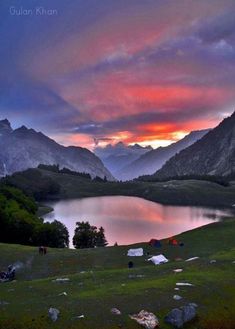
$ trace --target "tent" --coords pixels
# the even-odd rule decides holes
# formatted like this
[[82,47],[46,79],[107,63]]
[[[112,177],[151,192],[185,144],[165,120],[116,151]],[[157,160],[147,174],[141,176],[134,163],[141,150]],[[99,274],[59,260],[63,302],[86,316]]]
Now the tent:
[[129,249],[127,255],[128,256],[143,256],[143,248],[138,248],[134,249]]
[[170,238],[168,242],[170,246],[171,245],[178,245],[179,244],[177,240],[174,238]]
[[155,265],[157,265],[168,262],[168,260],[164,255],[160,254],[161,255],[154,256],[148,259],[148,261],[152,261]]
[[156,239],[152,239],[149,241],[149,245],[151,245],[153,247],[161,247],[162,246],[160,241]]

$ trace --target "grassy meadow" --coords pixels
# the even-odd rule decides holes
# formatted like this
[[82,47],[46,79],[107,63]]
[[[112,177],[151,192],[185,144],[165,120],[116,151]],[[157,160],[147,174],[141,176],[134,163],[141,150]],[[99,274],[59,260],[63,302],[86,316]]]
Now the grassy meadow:
[[[173,308],[191,302],[198,304],[196,319],[184,327],[190,329],[235,329],[235,279],[234,275],[235,267],[235,220],[229,219],[180,234],[177,239],[185,243],[183,247],[168,245],[167,240],[162,240],[162,248],[154,248],[145,243],[136,244],[130,247],[144,247],[145,257],[127,257],[127,251],[130,246],[122,246],[80,250],[62,249],[49,249],[48,254],[44,256],[38,255],[38,248],[18,245],[0,244],[0,269],[4,270],[10,263],[18,263],[19,269],[16,273],[16,282],[0,283],[0,329],[31,329],[64,328],[68,329],[83,328],[95,329],[116,328],[141,328],[138,324],[129,318],[129,314],[136,313],[143,309],[154,313],[160,319],[160,327],[164,329],[171,328],[163,322],[164,316]],[[147,261],[147,251],[151,255],[156,255],[162,253],[169,259],[169,263],[157,266]],[[54,324],[48,317],[48,307],[54,307],[60,310],[59,318]],[[180,287],[179,291],[174,290],[177,282],[190,282],[193,286]],[[114,307],[118,308],[123,314],[115,315],[109,311]],[[69,278],[69,282],[61,283],[55,282],[56,278]],[[130,259],[134,262],[134,269],[128,269],[126,265]],[[191,262],[185,262],[185,259],[196,256],[200,258]],[[176,293],[184,298],[178,301],[172,298]],[[173,269],[183,268],[182,273],[174,273]],[[84,314],[84,318],[77,317]]]

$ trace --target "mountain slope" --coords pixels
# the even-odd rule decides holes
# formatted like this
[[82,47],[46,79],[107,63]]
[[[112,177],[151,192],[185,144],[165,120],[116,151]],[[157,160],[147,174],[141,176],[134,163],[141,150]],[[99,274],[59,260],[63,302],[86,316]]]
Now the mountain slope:
[[168,160],[178,152],[186,148],[194,143],[198,140],[202,138],[203,136],[209,132],[209,130],[202,130],[198,131],[194,131],[186,136],[181,140],[166,147],[160,147],[154,150],[149,151],[133,162],[129,165],[125,167],[117,173],[115,177],[122,180],[129,180],[138,177],[142,175],[150,175],[154,173],[164,165],[167,160]]
[[153,149],[152,148],[151,146],[143,147],[137,144],[133,145],[128,145],[128,146],[121,142],[118,143],[114,145],[110,145],[110,144],[103,148],[101,147],[97,147],[94,151],[95,154],[101,159],[104,164],[110,171],[114,176],[124,167],[128,165],[132,162],[139,158],[139,157],[147,152],[148,152]]
[[165,178],[169,177],[194,174],[195,175],[228,175],[235,171],[235,111],[231,116],[225,119],[215,128],[200,140],[170,159],[154,176],[157,178]]
[[106,176],[110,180],[114,179],[110,173],[104,166],[100,159],[87,149],[79,147],[65,147],[57,143],[53,140],[43,134],[32,129],[29,129],[24,126],[15,130],[11,128],[9,121],[3,119],[0,123],[0,176],[2,176],[27,169],[37,167],[40,163],[45,164],[59,164],[60,167],[66,167],[72,170],[80,172],[85,172],[91,174],[92,177],[97,176],[102,177]]

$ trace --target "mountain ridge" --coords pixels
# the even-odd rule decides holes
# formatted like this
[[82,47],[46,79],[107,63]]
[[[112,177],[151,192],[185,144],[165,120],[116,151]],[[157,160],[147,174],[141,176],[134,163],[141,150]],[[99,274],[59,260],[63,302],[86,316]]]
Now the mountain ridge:
[[106,177],[109,180],[114,180],[114,178],[110,172],[106,169],[102,162],[97,156],[87,149],[81,147],[69,146],[68,147],[61,145],[41,132],[37,132],[36,130],[22,126],[14,130],[12,129],[9,121],[7,119],[3,120],[0,120],[0,176],[4,176],[12,173],[30,168],[35,168],[40,164],[46,164],[50,165],[57,164],[61,167],[65,167],[75,171],[88,173],[93,177],[98,176],[102,178]]
[[128,180],[136,178],[143,175],[150,175],[155,173],[157,169],[161,168],[167,160],[168,160],[178,152],[192,144],[196,141],[201,138],[211,130],[209,129],[202,130],[196,130],[191,132],[182,139],[165,147],[160,147],[147,152],[134,161],[117,173],[115,177],[122,180]]
[[159,170],[154,175],[155,178],[164,178],[176,176],[181,176],[194,174],[195,175],[218,175],[225,176],[231,174],[235,171],[235,111],[232,115],[222,120],[217,127],[213,129],[206,135],[203,138],[187,148],[183,150],[178,154],[173,157]]
[[118,142],[118,143],[114,145],[109,144],[104,147],[105,148],[100,147],[96,147],[93,152],[101,159],[105,166],[109,169],[112,174],[116,177],[116,172],[117,172],[123,169],[122,168],[138,158],[145,153],[153,149],[149,146],[144,147],[138,144],[131,145],[127,145],[122,142]]

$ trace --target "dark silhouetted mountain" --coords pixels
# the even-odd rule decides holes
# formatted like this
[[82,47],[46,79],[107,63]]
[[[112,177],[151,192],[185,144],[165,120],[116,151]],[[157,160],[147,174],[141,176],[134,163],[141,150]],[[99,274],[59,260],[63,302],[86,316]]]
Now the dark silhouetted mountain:
[[96,147],[94,151],[97,156],[102,160],[105,166],[109,169],[112,174],[116,177],[116,173],[120,171],[124,166],[126,166],[138,158],[142,155],[151,150],[152,150],[152,146],[143,147],[137,144],[128,146],[121,142],[118,143],[114,145],[112,145],[108,144],[105,148],[100,147]]
[[20,128],[13,130],[8,120],[2,120],[0,123],[0,176],[4,176],[15,172],[24,170],[28,168],[34,168],[41,164],[45,164],[49,165],[58,164],[61,168],[64,167],[74,171],[89,173],[93,177],[98,176],[104,178],[105,176],[109,180],[113,180],[113,176],[111,174],[104,166],[102,162],[95,154],[84,148],[71,146],[65,147],[57,143],[45,135],[32,129],[29,129],[24,126]]
[[176,176],[191,175],[220,175],[224,176],[233,173],[235,170],[235,111],[231,116],[223,120],[217,127],[212,130],[200,140],[186,149],[182,151],[169,160],[154,176],[157,178],[164,178]]
[[0,123],[0,136],[10,133],[11,133],[13,129],[12,128],[10,123],[6,118],[5,120],[1,120]]
[[122,180],[130,180],[138,177],[144,175],[149,175],[153,174],[165,164],[167,160],[168,160],[178,152],[186,148],[194,143],[208,133],[209,129],[207,130],[193,131],[182,139],[177,142],[165,147],[160,147],[156,149],[149,151],[127,166],[123,168],[118,172],[117,172],[115,177]]

